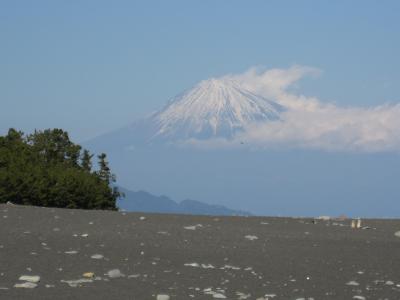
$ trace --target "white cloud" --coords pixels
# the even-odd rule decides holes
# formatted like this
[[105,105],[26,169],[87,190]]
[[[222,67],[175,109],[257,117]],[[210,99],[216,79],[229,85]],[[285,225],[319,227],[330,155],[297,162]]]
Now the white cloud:
[[[387,104],[370,108],[352,107],[340,107],[336,105],[322,102],[316,98],[295,94],[290,88],[305,76],[317,76],[322,72],[315,68],[297,65],[287,69],[281,69],[263,70],[259,68],[253,68],[242,74],[226,76],[238,81],[248,90],[280,103],[289,109],[282,114],[281,120],[260,124],[250,125],[246,132],[237,137],[234,141],[213,140],[213,146],[221,147],[237,145],[243,141],[247,144],[263,148],[278,147],[294,147],[320,149],[328,151],[350,151],[367,152],[400,151],[400,104],[394,105]],[[211,146],[209,142],[200,142],[190,141],[196,145]]]
[[323,149],[329,151],[361,151],[365,152],[396,151],[400,150],[400,105],[391,106],[385,105],[368,109],[356,108],[341,108],[333,106],[322,106],[311,111],[304,109],[289,110],[283,114],[281,121],[273,122],[259,126],[252,126],[239,138],[249,143],[263,147],[284,146]]

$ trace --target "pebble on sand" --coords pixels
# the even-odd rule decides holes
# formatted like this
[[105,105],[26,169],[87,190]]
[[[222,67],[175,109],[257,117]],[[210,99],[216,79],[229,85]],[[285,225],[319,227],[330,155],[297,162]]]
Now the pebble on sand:
[[71,280],[61,280],[61,282],[66,283],[71,287],[77,287],[81,285],[83,283],[92,283],[93,281],[92,279],[82,278],[83,279]]
[[214,295],[213,293],[213,298],[220,299],[226,299],[226,296],[220,293],[215,293]]
[[350,281],[346,283],[346,285],[353,286],[357,286],[360,284],[358,282],[354,281]]
[[93,278],[94,277],[94,273],[92,272],[87,272],[82,275],[84,278]]
[[32,282],[26,282],[22,283],[18,283],[13,286],[16,288],[30,288],[28,289],[36,288],[37,286],[37,284]]
[[23,275],[19,277],[20,282],[21,281],[24,281],[34,283],[38,283],[40,280],[40,276],[33,276],[27,275]]
[[246,235],[245,238],[252,241],[255,240],[259,239],[258,238],[257,236],[253,235]]
[[121,272],[119,269],[113,269],[109,271],[108,270],[107,275],[111,278],[118,278],[126,276],[122,273]]

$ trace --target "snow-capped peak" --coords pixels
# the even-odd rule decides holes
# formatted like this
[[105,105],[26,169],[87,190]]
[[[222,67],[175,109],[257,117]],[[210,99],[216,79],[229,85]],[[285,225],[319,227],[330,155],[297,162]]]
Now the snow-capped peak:
[[164,109],[154,114],[151,118],[153,123],[157,129],[153,138],[170,138],[182,140],[193,138],[200,139],[205,139],[215,137],[231,138],[238,132],[243,131],[248,124],[256,122],[261,122],[275,120],[279,119],[279,113],[283,111],[283,107],[276,103],[254,94],[240,86],[236,81],[228,78],[222,78],[220,79],[211,79],[202,81],[191,89],[172,99]]

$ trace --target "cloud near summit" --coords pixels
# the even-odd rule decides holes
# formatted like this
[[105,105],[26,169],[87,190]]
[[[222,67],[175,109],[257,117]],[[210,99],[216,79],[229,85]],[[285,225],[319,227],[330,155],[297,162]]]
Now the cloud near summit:
[[289,89],[305,76],[318,76],[322,71],[311,67],[295,65],[287,69],[272,69],[268,70],[257,68],[252,68],[242,74],[224,76],[239,82],[244,88],[281,104],[288,109],[280,115],[282,120],[249,126],[246,132],[236,137],[235,141],[214,141],[215,145],[226,146],[242,141],[262,148],[283,147],[320,149],[330,151],[373,152],[392,151],[400,151],[400,104],[392,105],[387,104],[368,108],[356,107],[342,107],[329,103],[325,103],[316,98],[298,94]]

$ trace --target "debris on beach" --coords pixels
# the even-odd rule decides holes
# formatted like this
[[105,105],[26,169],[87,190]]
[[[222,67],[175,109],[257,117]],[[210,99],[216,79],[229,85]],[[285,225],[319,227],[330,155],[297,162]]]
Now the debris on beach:
[[19,277],[19,280],[22,281],[30,282],[34,283],[38,283],[40,280],[40,276],[23,275]]
[[170,296],[165,294],[158,294],[156,298],[156,300],[169,300],[170,298]]
[[37,286],[37,284],[35,283],[29,282],[25,282],[23,283],[18,283],[13,286],[16,288],[26,288],[30,289],[38,287]]
[[84,278],[80,279],[74,280],[61,280],[62,283],[66,283],[67,284],[71,287],[77,287],[84,283],[92,283],[93,281],[92,279]]
[[81,275],[85,278],[93,278],[94,277],[94,273],[92,272],[86,272]]
[[27,288],[29,289],[36,288],[40,280],[40,276],[34,275],[22,275],[19,277],[19,281],[25,281],[22,283],[17,283],[13,286],[16,288]]
[[108,271],[106,275],[111,278],[118,278],[126,276],[118,269],[113,269],[109,271]]
[[257,236],[253,235],[246,235],[245,238],[252,241],[255,240],[259,239],[258,238]]
[[197,228],[201,228],[204,226],[201,224],[198,224],[190,226],[185,226],[184,229],[189,230],[196,230]]

